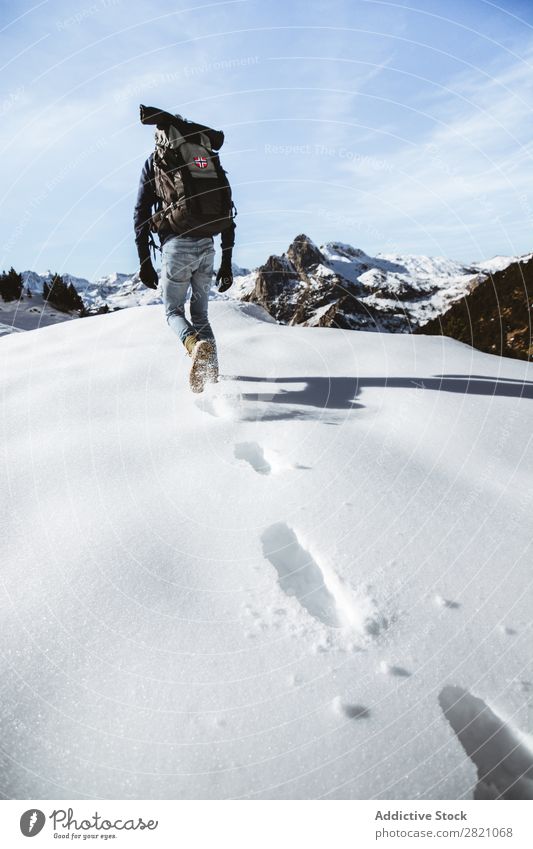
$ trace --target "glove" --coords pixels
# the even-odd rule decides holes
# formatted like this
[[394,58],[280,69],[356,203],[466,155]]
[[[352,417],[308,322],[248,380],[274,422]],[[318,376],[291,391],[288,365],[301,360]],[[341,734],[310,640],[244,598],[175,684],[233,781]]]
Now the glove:
[[156,271],[149,256],[141,261],[139,275],[140,279],[145,286],[154,290],[158,288],[158,276]]
[[217,288],[219,292],[225,292],[233,285],[233,275],[231,263],[231,260],[223,258],[216,277]]

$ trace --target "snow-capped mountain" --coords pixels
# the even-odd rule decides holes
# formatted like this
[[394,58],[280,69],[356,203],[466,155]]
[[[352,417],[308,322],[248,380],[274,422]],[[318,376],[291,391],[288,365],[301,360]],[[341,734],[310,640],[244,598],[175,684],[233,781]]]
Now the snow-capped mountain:
[[240,266],[232,261],[232,269],[234,278],[240,277],[238,278],[244,277],[250,274],[250,269]]
[[476,267],[482,272],[493,273],[505,270],[509,265],[518,262],[524,263],[529,261],[533,257],[533,253],[529,253],[524,255],[510,257],[508,256],[496,256],[490,259],[481,261],[476,263]]
[[[444,314],[454,304],[470,294],[483,280],[514,263],[531,257],[499,257],[467,265],[442,257],[390,254],[369,255],[361,249],[342,242],[329,242],[319,247],[305,234],[296,237],[282,256],[271,255],[264,264],[251,271],[233,263],[234,285],[226,297],[257,303],[280,323],[405,332],[411,332]],[[145,288],[137,275],[116,272],[92,281],[64,274],[65,282],[72,283],[80,294],[88,313],[104,309],[114,310],[160,302],[160,292]],[[24,271],[23,277],[25,288],[34,298],[25,297],[15,305],[0,304],[0,333],[55,323],[72,317],[41,301],[43,283],[50,283],[53,274]]]
[[[154,295],[153,290],[146,289],[139,279],[137,271],[133,274],[116,272],[101,277],[92,282],[84,278],[75,277],[67,273],[61,275],[65,283],[72,283],[82,298],[87,309],[98,308],[107,305],[110,309],[123,308],[151,302],[158,299],[158,294]],[[25,289],[33,294],[42,294],[44,284],[50,284],[54,275],[49,271],[41,275],[31,271],[24,271],[22,276]]]
[[106,306],[111,310],[119,309],[161,302],[159,292],[145,287],[140,280],[137,272],[133,274],[119,273],[115,272],[100,278],[88,286],[84,294],[84,299],[91,310]]
[[488,356],[455,341],[438,337],[279,326],[257,305],[221,298],[211,305],[223,379],[201,396],[192,396],[187,385],[188,358],[179,350],[160,305],[124,310],[0,339],[2,567],[0,591],[2,795],[14,799],[443,799],[533,798],[531,726],[527,722],[531,699],[531,418],[533,367],[526,362]]
[[[55,274],[49,270],[43,273],[37,273],[31,270],[27,270],[22,272],[23,285],[27,291],[33,294],[41,295],[43,291],[43,287],[45,283],[50,285]],[[84,278],[77,277],[66,272],[62,276],[65,283],[74,285],[79,294],[83,295],[88,287],[92,284]]]
[[237,294],[245,300],[259,303],[278,321],[309,326],[335,326],[353,329],[360,328],[380,330],[408,331],[446,310],[449,305],[469,291],[478,283],[481,275],[476,266],[467,267],[457,262],[440,257],[382,254],[371,257],[361,250],[340,242],[331,242],[318,248],[305,234],[296,237],[282,257],[272,255],[264,265],[245,278],[237,281]]

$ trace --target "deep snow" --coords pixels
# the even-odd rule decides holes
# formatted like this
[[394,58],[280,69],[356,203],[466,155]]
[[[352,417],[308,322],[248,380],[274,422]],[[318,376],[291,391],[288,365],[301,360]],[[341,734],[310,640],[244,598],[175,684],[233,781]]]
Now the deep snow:
[[278,326],[257,307],[222,298],[211,305],[224,379],[199,398],[187,391],[187,359],[164,321],[161,305],[136,308],[1,338],[3,479],[1,517],[2,562],[1,793],[13,798],[461,798],[532,794],[533,762],[531,743],[531,545],[533,367],[487,355],[445,338]]

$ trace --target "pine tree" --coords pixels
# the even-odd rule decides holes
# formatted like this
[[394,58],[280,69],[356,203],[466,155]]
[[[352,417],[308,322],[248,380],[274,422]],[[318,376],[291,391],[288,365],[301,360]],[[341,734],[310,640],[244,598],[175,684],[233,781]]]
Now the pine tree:
[[84,309],[84,304],[76,289],[72,283],[66,284],[61,276],[57,273],[53,275],[50,285],[45,282],[43,285],[43,297],[45,301],[51,304],[60,311],[67,312],[77,311],[81,313]]
[[19,300],[22,294],[23,286],[22,275],[17,273],[12,266],[7,274],[4,270],[0,276],[0,296],[6,301]]

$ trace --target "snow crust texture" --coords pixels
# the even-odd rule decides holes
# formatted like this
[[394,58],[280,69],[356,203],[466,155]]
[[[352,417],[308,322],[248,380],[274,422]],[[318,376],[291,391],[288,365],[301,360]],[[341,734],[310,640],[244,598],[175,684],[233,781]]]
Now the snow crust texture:
[[445,338],[276,325],[257,305],[219,299],[210,304],[221,368],[221,381],[196,397],[187,388],[189,361],[165,323],[160,304],[63,323],[1,338],[2,462],[0,629],[2,668],[0,792],[7,798],[531,798],[533,756],[528,715],[532,692],[531,643],[532,366],[498,358]]

